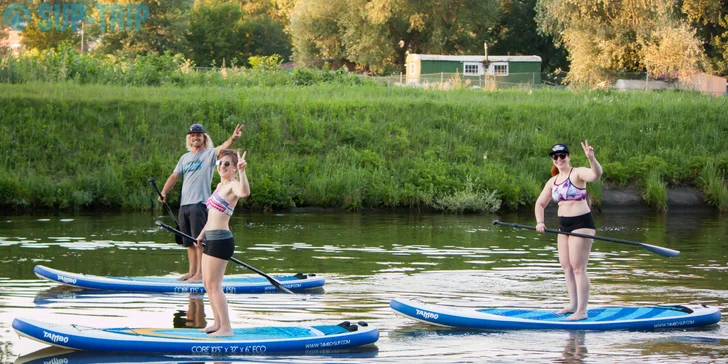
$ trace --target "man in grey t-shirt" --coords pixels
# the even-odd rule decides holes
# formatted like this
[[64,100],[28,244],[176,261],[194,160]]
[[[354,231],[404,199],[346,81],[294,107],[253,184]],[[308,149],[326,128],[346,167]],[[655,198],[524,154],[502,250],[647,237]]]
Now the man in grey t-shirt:
[[[207,211],[205,202],[211,194],[211,184],[215,168],[216,159],[220,151],[230,148],[237,139],[241,136],[243,125],[237,125],[230,138],[221,145],[215,148],[211,139],[201,124],[194,124],[189,127],[186,140],[187,152],[180,158],[173,172],[169,177],[161,192],[162,196],[159,201],[164,202],[168,191],[172,189],[181,175],[183,180],[179,213],[179,223],[181,231],[192,236],[198,236],[205,225],[207,220]],[[202,247],[195,247],[194,242],[183,237],[183,246],[187,246],[190,265],[188,273],[179,279],[189,281],[202,281],[201,269]]]

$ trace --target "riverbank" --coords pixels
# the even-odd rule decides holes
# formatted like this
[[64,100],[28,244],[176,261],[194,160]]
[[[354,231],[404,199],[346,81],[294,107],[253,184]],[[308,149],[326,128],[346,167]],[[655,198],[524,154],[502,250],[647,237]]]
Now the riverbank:
[[[672,195],[686,188],[699,192],[704,202],[721,210],[728,210],[728,196],[724,176],[728,161],[724,145],[728,131],[722,120],[724,99],[683,92],[656,93],[575,92],[555,90],[482,92],[476,90],[434,91],[367,85],[322,84],[302,87],[133,87],[62,84],[0,85],[0,144],[8,147],[0,157],[0,164],[7,173],[0,175],[0,204],[11,209],[69,209],[146,210],[159,208],[147,179],[154,176],[162,184],[184,151],[184,133],[191,123],[202,123],[218,144],[228,137],[237,123],[246,124],[242,139],[234,146],[248,151],[252,195],[240,208],[274,210],[307,207],[343,209],[430,209],[456,212],[530,209],[547,179],[551,162],[545,152],[557,141],[571,144],[574,166],[587,165],[577,143],[588,138],[605,170],[604,180],[588,186],[596,205],[641,201],[657,211],[666,209]],[[178,201],[179,183],[170,199],[174,206]],[[635,189],[626,197],[610,191]],[[690,193],[678,201],[693,199],[696,194]]]

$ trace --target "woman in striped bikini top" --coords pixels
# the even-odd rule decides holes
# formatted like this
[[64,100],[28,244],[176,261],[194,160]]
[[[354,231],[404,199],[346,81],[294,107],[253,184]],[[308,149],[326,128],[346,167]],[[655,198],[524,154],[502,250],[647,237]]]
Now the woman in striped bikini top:
[[225,214],[232,217],[234,211],[234,207],[230,204],[223,198],[219,195],[218,191],[220,187],[219,186],[207,200],[206,203],[208,210],[213,209]]
[[232,259],[235,249],[235,243],[229,227],[229,223],[235,206],[240,198],[247,198],[250,194],[250,189],[245,170],[247,165],[244,152],[242,158],[239,152],[231,150],[224,150],[219,153],[216,165],[221,178],[221,182],[213,193],[207,200],[208,215],[206,224],[197,238],[197,245],[205,244],[202,259],[203,284],[208,295],[214,318],[213,324],[203,330],[210,336],[232,336],[233,332],[231,327],[227,302],[222,286],[222,282],[228,260]]

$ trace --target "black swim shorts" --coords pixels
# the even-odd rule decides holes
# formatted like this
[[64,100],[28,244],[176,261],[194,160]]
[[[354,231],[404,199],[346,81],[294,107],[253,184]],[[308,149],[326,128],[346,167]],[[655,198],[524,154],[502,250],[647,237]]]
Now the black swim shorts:
[[234,240],[232,234],[229,230],[211,230],[205,232],[206,244],[203,253],[224,260],[230,260],[234,252],[235,246]]
[[574,230],[587,228],[590,229],[596,229],[595,223],[591,212],[585,214],[577,216],[569,217],[565,217],[559,216],[560,230],[566,232],[573,232]]

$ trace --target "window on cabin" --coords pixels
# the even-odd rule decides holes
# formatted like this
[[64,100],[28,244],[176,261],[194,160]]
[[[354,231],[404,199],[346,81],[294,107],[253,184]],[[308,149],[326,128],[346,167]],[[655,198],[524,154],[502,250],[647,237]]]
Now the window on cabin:
[[495,75],[496,76],[508,76],[509,72],[509,66],[507,62],[501,62],[497,63],[492,63],[492,69],[491,74]]
[[464,75],[480,75],[481,73],[481,64],[476,62],[467,62],[465,63],[464,64]]

